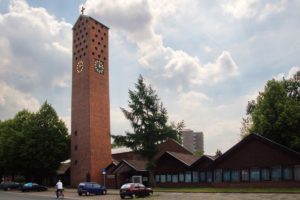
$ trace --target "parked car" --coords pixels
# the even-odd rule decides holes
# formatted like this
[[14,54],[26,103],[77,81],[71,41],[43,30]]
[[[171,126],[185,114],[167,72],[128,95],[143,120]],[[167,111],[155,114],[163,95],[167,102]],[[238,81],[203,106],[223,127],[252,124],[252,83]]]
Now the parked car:
[[22,193],[23,192],[34,191],[45,191],[49,189],[46,186],[40,185],[36,183],[28,182],[29,183],[25,183],[21,188]]
[[92,194],[96,195],[100,195],[107,194],[107,190],[106,187],[94,182],[83,182],[79,184],[77,190],[78,195],[81,196],[83,194],[88,195]]
[[143,184],[137,183],[127,183],[123,185],[122,185],[120,189],[120,196],[123,200],[126,196],[133,198],[134,196],[141,197],[149,196],[153,194],[153,190],[150,188],[145,187]]
[[22,185],[20,183],[14,182],[2,182],[0,185],[0,189],[2,189],[6,191],[13,189],[19,189]]

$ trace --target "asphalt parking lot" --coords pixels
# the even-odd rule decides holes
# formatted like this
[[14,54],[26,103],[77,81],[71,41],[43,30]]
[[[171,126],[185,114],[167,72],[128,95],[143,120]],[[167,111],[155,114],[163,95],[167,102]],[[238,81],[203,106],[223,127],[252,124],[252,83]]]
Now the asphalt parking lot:
[[[137,198],[142,199],[148,200],[152,199],[167,200],[211,200],[258,200],[300,200],[300,194],[287,194],[279,193],[281,194],[273,193],[264,194],[260,193],[155,193],[153,196],[145,198]],[[22,193],[18,191],[10,191],[8,192],[0,191],[0,200],[8,199],[7,196],[9,195],[13,197],[8,198],[11,199],[19,200],[26,199],[56,199],[55,196],[54,190],[43,192],[34,192]],[[65,199],[74,200],[119,200],[121,199],[118,194],[119,190],[109,190],[107,195],[93,196],[78,196],[75,190],[67,189],[65,192]]]

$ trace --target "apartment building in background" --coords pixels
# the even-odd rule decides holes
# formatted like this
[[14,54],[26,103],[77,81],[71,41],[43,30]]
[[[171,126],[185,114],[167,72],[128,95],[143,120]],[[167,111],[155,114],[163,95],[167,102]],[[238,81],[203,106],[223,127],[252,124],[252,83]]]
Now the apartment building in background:
[[190,129],[186,129],[182,131],[182,142],[183,146],[191,152],[194,152],[200,150],[200,151],[204,151],[204,145],[203,132],[194,132],[194,131]]

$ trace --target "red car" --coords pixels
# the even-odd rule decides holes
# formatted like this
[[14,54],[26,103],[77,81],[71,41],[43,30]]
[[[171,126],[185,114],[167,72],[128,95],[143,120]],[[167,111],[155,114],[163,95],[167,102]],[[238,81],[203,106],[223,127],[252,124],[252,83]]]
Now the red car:
[[132,198],[136,196],[139,197],[151,196],[149,195],[153,194],[153,190],[150,188],[146,188],[143,184],[137,183],[129,183],[122,185],[122,186],[120,190],[120,197],[123,199],[127,196],[131,197]]

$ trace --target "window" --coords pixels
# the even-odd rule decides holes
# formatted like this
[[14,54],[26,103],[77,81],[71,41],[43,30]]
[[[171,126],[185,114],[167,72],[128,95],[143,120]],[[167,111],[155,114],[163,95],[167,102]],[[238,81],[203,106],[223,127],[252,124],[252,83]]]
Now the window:
[[292,168],[290,167],[284,167],[283,170],[283,179],[286,180],[292,180],[292,175],[293,177],[292,172]]
[[179,175],[179,182],[184,182],[184,175],[185,174],[181,173]]
[[178,183],[178,174],[173,174],[172,177],[172,183]]
[[261,171],[261,177],[263,181],[269,181],[270,179],[270,169],[268,168],[263,168]]
[[160,179],[161,183],[165,183],[166,181],[166,175],[160,175]]
[[249,171],[247,169],[243,169],[241,172],[241,180],[244,181],[249,181]]
[[185,181],[186,183],[190,183],[191,181],[191,172],[189,171],[188,170],[185,174]]
[[230,182],[231,180],[230,175],[230,171],[228,170],[224,170],[223,173],[223,181],[226,182]]
[[294,165],[294,174],[295,180],[299,181],[300,179],[300,165],[296,165],[295,167]]
[[220,169],[218,169],[214,171],[214,182],[221,182],[222,174],[222,170]]
[[203,171],[201,172],[200,173],[200,182],[205,182],[206,180],[205,172]]
[[234,182],[239,182],[240,180],[240,173],[239,172],[241,171],[237,170],[232,170],[231,173],[231,180]]
[[75,150],[75,152],[78,148],[76,144],[74,148]]
[[74,131],[75,136],[77,136],[77,131]]
[[194,183],[198,183],[199,181],[199,175],[198,171],[193,171],[193,181]]
[[171,182],[172,180],[172,175],[171,174],[167,174],[167,182]]
[[212,171],[208,171],[207,174],[207,182],[212,182]]
[[279,166],[275,166],[277,167],[272,167],[272,174],[271,177],[272,175],[272,180],[275,181],[281,180],[281,167]]
[[158,184],[160,181],[160,175],[155,175],[155,180]]
[[250,170],[250,180],[253,181],[259,181],[260,179],[260,172],[259,168],[254,168]]

